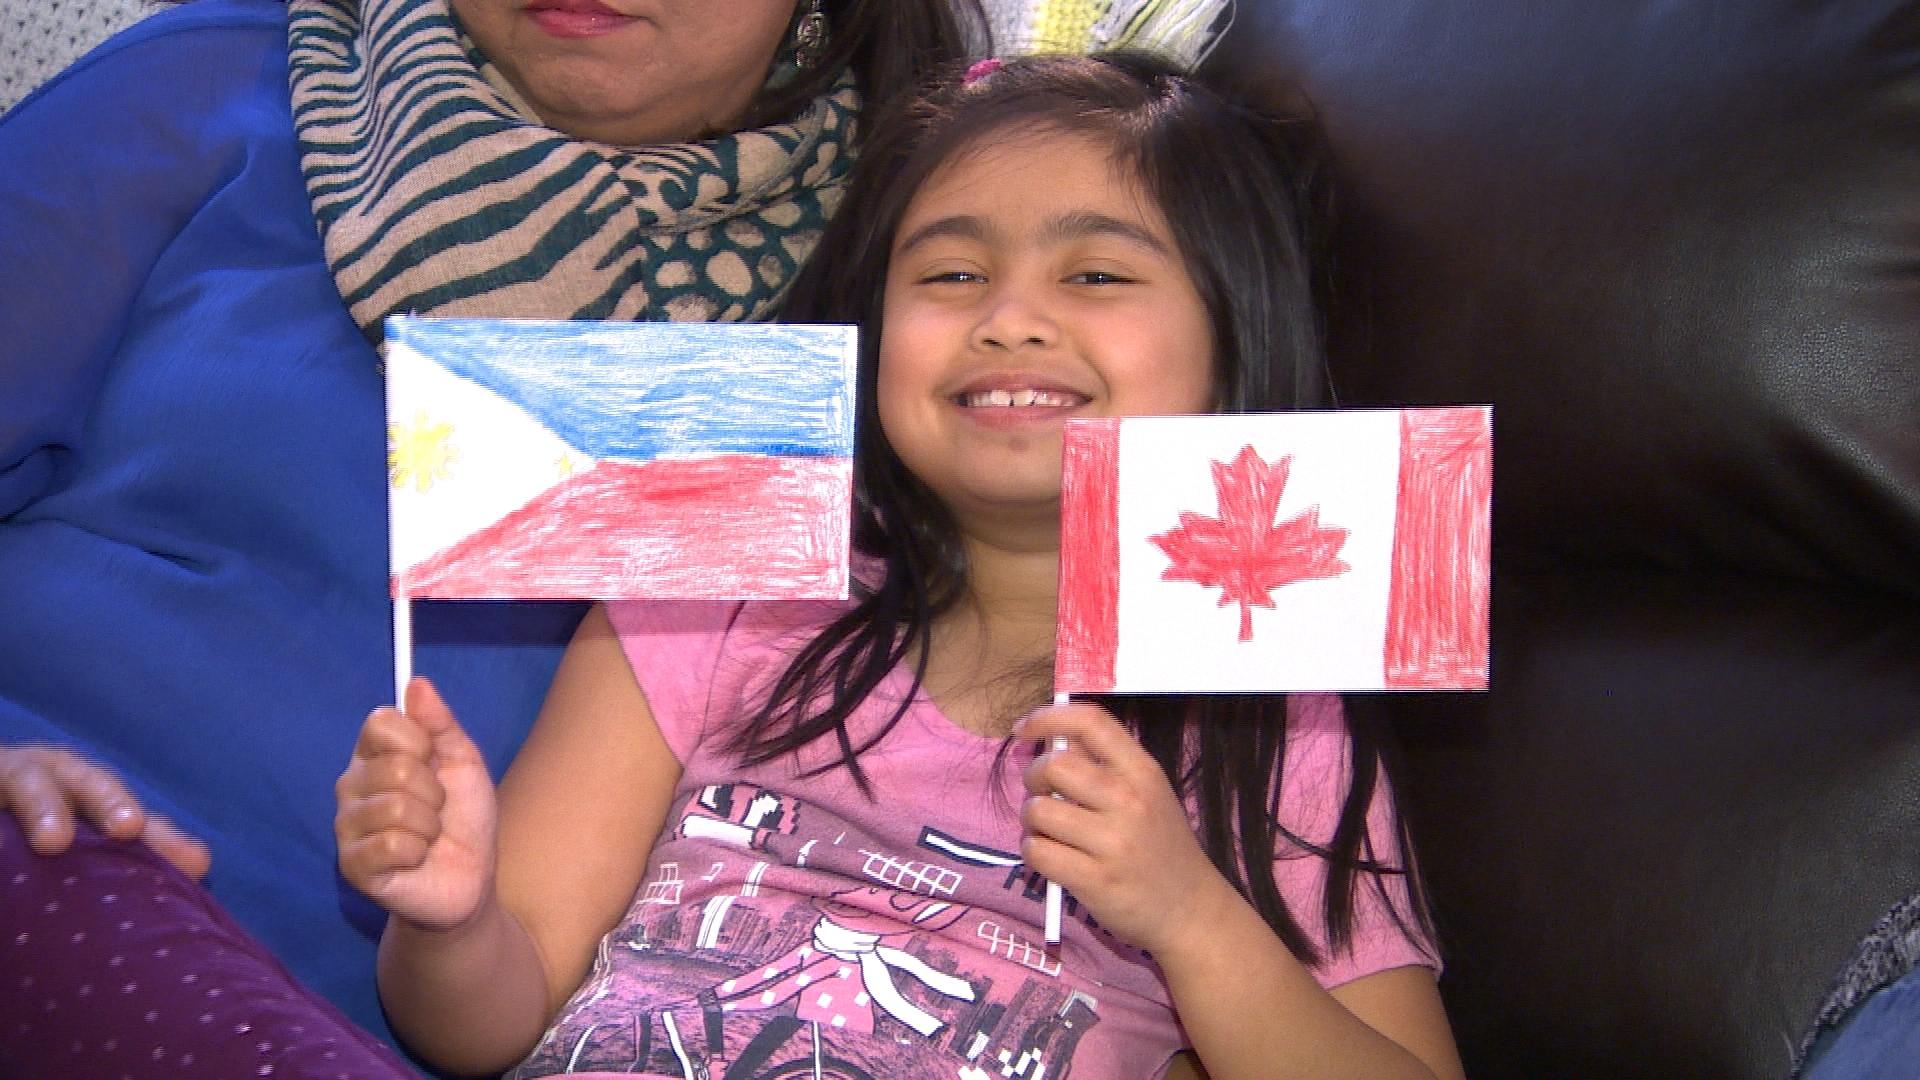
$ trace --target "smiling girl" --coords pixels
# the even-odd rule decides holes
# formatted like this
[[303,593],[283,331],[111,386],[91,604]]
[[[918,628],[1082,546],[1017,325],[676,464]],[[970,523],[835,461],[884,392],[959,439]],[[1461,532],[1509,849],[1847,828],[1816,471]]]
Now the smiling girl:
[[[1113,699],[1051,707],[1062,427],[1066,418],[1270,409],[1320,405],[1323,381],[1308,265],[1313,169],[1307,125],[1265,117],[1147,59],[1116,57],[979,64],[880,120],[843,213],[793,303],[795,316],[863,324],[856,597],[851,603],[614,603],[594,610],[572,644],[537,728],[495,794],[478,755],[430,685],[410,686],[406,712],[375,710],[339,786],[341,867],[350,881],[392,912],[382,945],[381,990],[396,1027],[428,1059],[460,1071],[629,1073],[679,1077],[1150,1077],[1200,1066],[1213,1077],[1459,1077],[1419,898],[1372,736],[1348,729],[1337,696]],[[1046,881],[1072,896],[1064,945],[1041,945]]]

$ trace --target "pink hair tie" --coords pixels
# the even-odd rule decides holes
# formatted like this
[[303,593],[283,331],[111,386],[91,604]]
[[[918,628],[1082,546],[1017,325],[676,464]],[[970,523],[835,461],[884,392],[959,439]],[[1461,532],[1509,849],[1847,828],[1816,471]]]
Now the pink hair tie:
[[1004,65],[1000,59],[990,57],[975,62],[966,71],[962,81],[963,88],[969,88],[983,78],[1000,69]]

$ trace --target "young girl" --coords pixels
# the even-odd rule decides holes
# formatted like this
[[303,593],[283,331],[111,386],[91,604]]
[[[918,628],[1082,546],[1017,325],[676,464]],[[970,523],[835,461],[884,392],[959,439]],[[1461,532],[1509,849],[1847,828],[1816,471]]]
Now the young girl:
[[[405,711],[376,710],[339,785],[341,866],[349,880],[392,913],[381,948],[380,989],[395,1026],[424,1057],[455,1071],[639,1073],[680,1078],[1151,1076],[1199,1062],[1212,1077],[1459,1077],[1422,915],[1373,743],[1348,734],[1337,696],[1117,699],[1048,707],[1056,589],[1062,424],[1065,418],[1288,408],[1320,403],[1322,380],[1307,262],[1312,166],[1304,124],[1263,118],[1146,59],[989,61],[884,117],[871,136],[851,198],[793,301],[796,316],[864,326],[854,603],[608,603],[581,626],[534,732],[495,795],[479,756],[430,686],[415,681]],[[1041,942],[1046,881],[1070,895],[1064,945]]]

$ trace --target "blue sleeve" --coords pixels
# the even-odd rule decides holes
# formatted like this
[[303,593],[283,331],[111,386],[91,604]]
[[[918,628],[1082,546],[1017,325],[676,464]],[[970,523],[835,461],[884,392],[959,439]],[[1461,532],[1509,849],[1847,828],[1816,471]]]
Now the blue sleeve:
[[[107,44],[0,120],[0,743],[40,738],[87,749],[123,773],[139,797],[211,845],[213,894],[302,980],[376,1033],[384,1031],[372,977],[380,913],[337,878],[332,787],[369,709],[391,699],[392,654],[387,594],[385,416],[378,357],[340,301],[310,212],[287,87],[287,9],[275,0],[197,0],[151,17]],[[580,605],[421,605],[416,618],[416,670],[434,677],[496,769],[527,733]]]
[[[236,83],[259,79],[262,60],[280,63],[278,78],[284,79],[284,53],[232,47],[231,34],[252,32],[284,41],[285,11],[279,4],[205,0],[148,19],[104,44],[0,117],[0,521],[48,491],[75,447],[132,304],[157,260],[208,196],[244,168],[246,145],[205,120]],[[195,34],[218,22],[223,34]]]

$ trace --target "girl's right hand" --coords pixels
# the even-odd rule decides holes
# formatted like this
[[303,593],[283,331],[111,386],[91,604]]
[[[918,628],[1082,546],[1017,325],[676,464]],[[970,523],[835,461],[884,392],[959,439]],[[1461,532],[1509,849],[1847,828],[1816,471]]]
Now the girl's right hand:
[[56,856],[68,849],[74,839],[77,818],[83,818],[105,835],[118,840],[140,840],[193,880],[201,880],[208,871],[211,857],[205,844],[185,834],[164,817],[144,810],[116,773],[66,748],[42,745],[0,747],[0,811],[10,811],[18,821],[32,849],[42,856]]
[[492,894],[496,854],[496,807],[494,787],[483,758],[428,680],[416,677],[407,688],[406,713],[389,706],[373,710],[364,725],[350,763],[336,785],[338,808],[335,826],[341,871],[350,883],[395,916],[426,930],[455,929],[470,920]]

